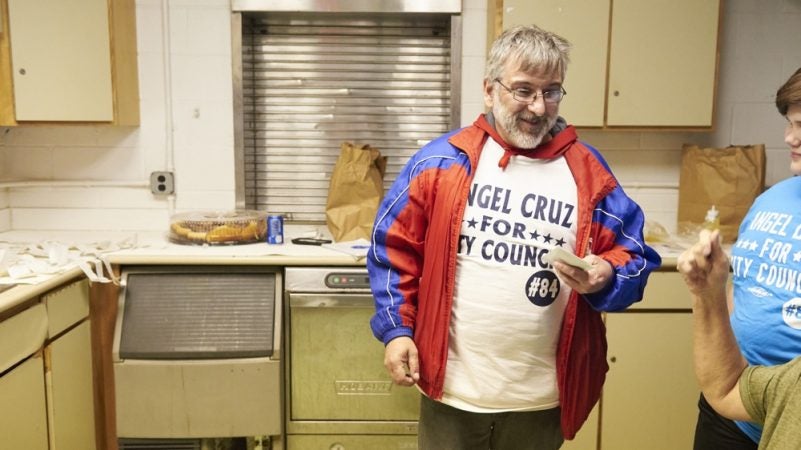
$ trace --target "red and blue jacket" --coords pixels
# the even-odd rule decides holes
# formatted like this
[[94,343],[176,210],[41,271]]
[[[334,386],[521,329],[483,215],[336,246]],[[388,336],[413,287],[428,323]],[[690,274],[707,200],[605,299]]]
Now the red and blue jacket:
[[[473,125],[447,134],[429,143],[412,156],[384,198],[376,216],[367,263],[376,310],[370,324],[374,335],[385,344],[399,336],[412,337],[419,351],[420,371],[419,389],[436,401],[442,396],[448,349],[449,327],[453,297],[459,234],[468,195],[477,163],[488,134],[479,124],[481,117]],[[649,273],[661,264],[661,258],[643,240],[644,217],[640,207],[626,195],[597,150],[579,141],[573,127],[569,126],[535,150],[565,156],[576,183],[578,196],[576,251],[581,258],[590,251],[612,264],[615,274],[612,282],[603,291],[582,295],[573,291],[566,307],[557,352],[557,383],[560,397],[562,433],[566,439],[572,439],[598,401],[608,368],[606,334],[601,312],[622,310],[641,299]]]

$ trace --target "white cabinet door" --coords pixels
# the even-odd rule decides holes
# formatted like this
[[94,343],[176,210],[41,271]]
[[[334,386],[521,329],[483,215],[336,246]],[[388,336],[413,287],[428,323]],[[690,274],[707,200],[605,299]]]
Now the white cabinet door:
[[567,94],[560,105],[560,114],[571,124],[585,126],[602,127],[604,123],[606,77],[610,0],[594,0],[589,2],[580,0],[508,0],[504,2],[503,19],[503,28],[507,29],[519,25],[534,24],[546,30],[554,32],[571,42],[573,46],[564,85]]
[[51,407],[51,426],[53,439],[50,450],[70,450],[74,449],[91,450],[96,448],[95,435],[92,363],[91,353],[90,324],[88,320],[81,324],[49,344],[50,370],[50,377],[48,390]]
[[11,449],[40,450],[48,450],[48,434],[43,361],[40,355],[34,355],[24,362],[0,378],[0,447]]
[[609,67],[607,126],[641,126],[708,127],[712,126],[717,60],[717,44],[720,2],[716,0],[614,0],[610,46]]
[[15,112],[17,121],[91,121],[110,122],[113,118],[109,16],[108,0],[79,0],[59,1],[37,0],[8,0]]
[[716,80],[720,0],[604,0],[588,2],[581,0],[503,0],[502,29],[524,24],[534,24],[565,37],[573,46],[564,86],[568,93],[560,107],[560,114],[571,124],[587,127],[660,127],[707,128],[712,126]]
[[697,402],[699,394],[694,375],[692,352],[692,314],[688,311],[678,312],[626,312],[606,314],[609,365],[610,369],[603,391],[601,417],[601,450],[627,449],[671,450],[692,448],[697,412]]

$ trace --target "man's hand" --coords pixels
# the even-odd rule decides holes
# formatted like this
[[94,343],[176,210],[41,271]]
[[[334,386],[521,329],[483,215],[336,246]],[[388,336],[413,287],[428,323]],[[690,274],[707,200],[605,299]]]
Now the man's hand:
[[390,375],[394,383],[404,386],[413,386],[419,379],[419,364],[417,347],[412,339],[404,336],[393,339],[386,346],[385,351],[384,364]]
[[596,255],[591,254],[582,258],[589,263],[592,267],[586,270],[572,266],[557,260],[553,261],[552,264],[558,277],[575,291],[582,294],[587,294],[597,292],[606,287],[611,281],[614,271],[610,263]]
[[677,269],[682,275],[691,293],[701,298],[706,298],[724,288],[729,271],[729,259],[721,246],[719,231],[702,230],[697,243],[683,252],[677,260]]

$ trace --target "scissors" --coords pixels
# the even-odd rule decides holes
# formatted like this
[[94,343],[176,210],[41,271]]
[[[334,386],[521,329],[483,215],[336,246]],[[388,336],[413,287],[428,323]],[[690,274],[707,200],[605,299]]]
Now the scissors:
[[297,238],[291,239],[291,243],[299,245],[316,245],[318,246],[324,244],[332,243],[332,240],[328,239],[303,237],[299,237]]

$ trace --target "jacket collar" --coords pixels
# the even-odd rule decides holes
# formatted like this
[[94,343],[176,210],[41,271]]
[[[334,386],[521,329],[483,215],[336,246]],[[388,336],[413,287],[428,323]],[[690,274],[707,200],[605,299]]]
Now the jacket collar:
[[524,149],[516,147],[506,142],[497,131],[494,122],[494,118],[490,112],[479,117],[474,124],[489,134],[504,150],[504,154],[498,163],[499,167],[505,169],[512,155],[519,155],[531,158],[546,159],[553,159],[563,155],[570,145],[578,139],[575,130],[572,126],[566,126],[565,120],[560,117],[557,121],[557,123],[549,133],[549,139],[532,149]]

